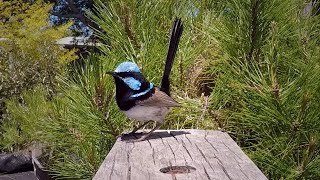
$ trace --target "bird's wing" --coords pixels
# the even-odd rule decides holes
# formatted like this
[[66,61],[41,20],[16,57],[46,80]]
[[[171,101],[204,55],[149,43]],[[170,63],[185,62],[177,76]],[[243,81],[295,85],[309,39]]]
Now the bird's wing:
[[136,105],[147,106],[167,107],[176,107],[181,105],[165,93],[161,91],[157,88],[155,89],[155,93],[150,97],[148,99],[136,102]]

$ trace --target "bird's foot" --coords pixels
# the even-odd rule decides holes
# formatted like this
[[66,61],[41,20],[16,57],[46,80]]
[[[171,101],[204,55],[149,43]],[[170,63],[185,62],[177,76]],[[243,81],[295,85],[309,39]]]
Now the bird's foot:
[[153,133],[156,129],[160,129],[159,128],[162,124],[157,122],[155,127],[150,131],[146,134],[139,138],[138,139],[128,140],[128,142],[139,142],[144,140],[152,134],[152,131]]
[[226,132],[225,128],[220,128],[219,126],[218,130],[222,132]]

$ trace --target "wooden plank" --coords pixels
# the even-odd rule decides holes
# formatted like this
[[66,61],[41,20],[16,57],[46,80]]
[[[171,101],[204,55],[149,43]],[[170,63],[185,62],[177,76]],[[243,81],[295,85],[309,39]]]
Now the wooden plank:
[[192,136],[189,135],[185,135],[184,140],[187,148],[189,152],[195,160],[197,162],[197,167],[201,167],[201,171],[196,171],[203,176],[205,176],[205,178],[200,178],[203,179],[211,179],[228,180],[229,178],[227,174],[225,173],[214,153],[214,149],[207,144],[206,142],[200,141],[202,139],[199,139],[205,135],[203,133],[203,135],[198,132],[194,132],[193,131]]
[[38,179],[43,180],[51,180],[53,179],[49,176],[48,171],[46,171],[42,164],[39,161],[36,157],[32,157],[32,161],[34,168],[34,173]]
[[38,179],[34,173],[33,171],[29,171],[27,172],[23,172],[11,174],[0,175],[0,180],[38,180]]
[[[131,143],[127,142],[128,139],[137,138],[140,136],[125,136],[117,140],[114,146],[107,156],[93,179],[96,180],[120,179],[135,180],[188,180],[200,179],[219,180],[263,180],[267,179],[263,174],[247,156],[241,150],[228,134],[220,131],[192,130],[160,130],[155,132],[146,140],[141,142]],[[190,173],[177,173],[183,169],[187,169]],[[175,173],[162,173],[175,168]]]

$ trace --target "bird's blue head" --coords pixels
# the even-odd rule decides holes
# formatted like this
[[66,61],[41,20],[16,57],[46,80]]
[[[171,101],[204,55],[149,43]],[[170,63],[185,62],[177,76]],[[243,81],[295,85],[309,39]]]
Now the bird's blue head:
[[116,73],[127,72],[135,72],[140,73],[140,68],[137,66],[138,65],[132,62],[127,61],[125,62],[124,62],[118,65],[114,72]]
[[132,90],[136,91],[140,90],[142,85],[144,81],[146,81],[143,77],[138,66],[135,63],[127,61],[128,62],[124,62],[118,65],[114,72],[106,72],[111,75],[115,78],[117,87],[120,87],[123,83],[127,86]]

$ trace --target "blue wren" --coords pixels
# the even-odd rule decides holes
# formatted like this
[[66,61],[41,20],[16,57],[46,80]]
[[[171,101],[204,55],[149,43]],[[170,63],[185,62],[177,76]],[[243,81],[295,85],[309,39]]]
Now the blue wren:
[[114,77],[116,88],[116,101],[120,110],[126,114],[126,116],[133,120],[145,122],[140,126],[134,129],[131,133],[135,133],[139,129],[143,127],[150,122],[155,121],[157,125],[152,130],[140,138],[133,141],[141,141],[148,137],[151,133],[157,129],[159,129],[163,122],[166,115],[171,107],[175,107],[180,105],[175,100],[170,97],[170,84],[169,77],[179,42],[183,29],[183,25],[180,19],[175,19],[172,29],[166,61],[165,68],[160,88],[148,81],[142,74],[138,66],[132,62],[124,62],[117,66],[114,72],[106,72]]

